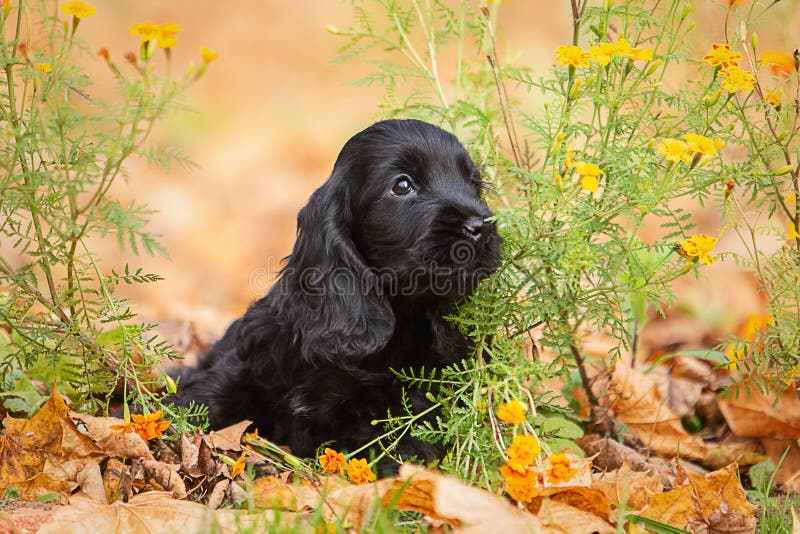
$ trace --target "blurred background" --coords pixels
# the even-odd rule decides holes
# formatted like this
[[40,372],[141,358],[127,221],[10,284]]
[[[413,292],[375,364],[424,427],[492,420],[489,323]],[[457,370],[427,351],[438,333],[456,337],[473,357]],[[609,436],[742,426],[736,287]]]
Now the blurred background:
[[[326,180],[339,150],[348,138],[377,119],[383,92],[381,87],[365,88],[346,85],[371,71],[361,60],[333,63],[344,40],[326,31],[326,26],[348,27],[352,14],[352,3],[338,0],[303,0],[299,2],[252,0],[224,3],[208,0],[140,1],[93,0],[98,15],[82,22],[80,31],[92,51],[105,47],[120,65],[125,52],[138,52],[139,38],[128,34],[128,27],[138,22],[177,23],[184,27],[173,50],[173,69],[180,74],[189,62],[200,63],[199,48],[204,45],[220,55],[186,97],[193,111],[173,114],[159,126],[153,139],[162,145],[179,145],[199,167],[188,171],[174,168],[167,172],[150,169],[144,161],[129,160],[126,181],[118,183],[116,194],[122,198],[138,198],[157,210],[149,226],[160,234],[173,259],[121,256],[113,238],[104,245],[106,268],[128,262],[166,277],[161,283],[136,287],[131,297],[142,317],[160,321],[191,321],[214,337],[253,300],[265,293],[294,241],[296,215],[312,191]],[[537,77],[551,67],[554,48],[571,40],[570,2],[566,0],[515,0],[501,5],[499,28],[500,55],[530,66]],[[723,38],[724,1],[700,0],[693,4],[699,23],[695,35],[700,53]],[[799,15],[787,11],[787,24],[762,31],[762,47],[785,48]],[[110,74],[100,58],[87,57],[96,96],[114,97]],[[701,231],[714,233],[719,220],[713,207],[696,213]],[[708,296],[696,295],[707,306]],[[670,80],[677,86],[685,80]]]

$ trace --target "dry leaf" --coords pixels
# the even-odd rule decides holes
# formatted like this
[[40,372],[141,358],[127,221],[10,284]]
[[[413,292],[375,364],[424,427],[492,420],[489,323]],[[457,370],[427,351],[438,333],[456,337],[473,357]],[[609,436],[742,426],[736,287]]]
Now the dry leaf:
[[624,503],[629,510],[641,510],[648,504],[650,497],[663,491],[663,486],[658,475],[632,471],[627,465],[623,465],[620,469],[596,475],[593,484],[594,488],[603,492],[611,503]]
[[357,532],[361,531],[373,508],[381,503],[381,498],[391,489],[394,479],[382,479],[369,484],[350,485],[331,492],[325,499],[325,505],[322,510],[323,517],[326,521],[335,522],[342,520],[349,525]]
[[724,468],[705,475],[690,473],[679,466],[677,483],[685,484],[667,493],[652,495],[648,508],[641,515],[678,527],[696,532],[706,531],[721,534],[754,532],[756,526],[755,507],[747,501],[737,475],[739,466],[734,463]]
[[541,510],[547,500],[558,502],[568,505],[576,509],[596,515],[606,521],[610,520],[611,510],[610,505],[607,497],[605,493],[598,489],[586,487],[552,487],[542,489],[537,497],[532,500],[527,506],[528,510],[535,515],[540,515]]
[[541,533],[546,534],[613,534],[617,531],[611,524],[592,513],[581,510],[564,503],[549,499],[544,499],[537,516],[541,523]]
[[207,437],[214,448],[220,450],[226,450],[238,452],[242,450],[241,441],[243,435],[253,421],[245,420],[235,424],[224,428],[218,431],[211,432]]
[[274,476],[266,476],[258,478],[254,481],[251,488],[253,503],[256,508],[274,508],[286,510],[296,510],[296,498],[294,492],[287,483]]
[[768,396],[762,393],[750,381],[738,384],[731,394],[718,400],[721,411],[733,433],[738,436],[746,437],[782,439],[800,439],[800,399],[793,388],[789,388],[780,393],[770,392]]
[[103,504],[89,498],[80,496],[74,497],[69,505],[58,510],[38,532],[42,534],[83,534],[87,532],[115,532],[129,534],[151,534],[157,532],[207,532],[232,533],[249,530],[255,532],[266,531],[279,520],[284,529],[300,528],[306,524],[305,517],[283,511],[279,517],[267,511],[254,515],[238,510],[211,510],[199,503],[174,499],[168,492],[148,492],[135,496],[127,503],[119,501],[109,504]]
[[684,457],[695,459],[703,459],[707,452],[707,445],[697,436],[691,435],[684,429],[678,416],[669,408],[659,392],[657,384],[648,376],[641,373],[618,361],[615,366],[606,392],[610,400],[610,406],[618,419],[647,447],[657,454],[673,457],[679,454]]
[[97,445],[101,449],[110,456],[114,456],[134,459],[155,460],[148,447],[147,442],[135,433],[128,433],[118,430],[111,430],[110,426],[125,423],[122,419],[111,417],[96,417],[71,411],[70,417],[79,421],[85,425],[86,433]]

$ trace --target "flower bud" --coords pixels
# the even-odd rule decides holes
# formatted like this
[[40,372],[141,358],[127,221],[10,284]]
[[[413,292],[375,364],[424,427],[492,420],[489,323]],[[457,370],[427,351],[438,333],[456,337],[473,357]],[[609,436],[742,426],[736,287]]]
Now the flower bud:
[[793,169],[793,165],[786,165],[777,169],[776,168],[775,175],[778,176],[785,175],[791,173]]
[[556,188],[557,188],[559,192],[563,192],[563,179],[561,174],[557,173],[555,175],[555,180]]
[[428,401],[436,403],[436,400],[433,394],[429,391],[428,390],[425,394],[425,397]]
[[707,107],[711,107],[717,103],[721,94],[721,89],[717,89],[715,93],[704,96],[702,100],[703,105]]
[[759,41],[758,35],[755,31],[751,35],[750,41],[751,47],[755,50],[757,49]]
[[646,71],[646,75],[649,76],[656,72],[661,66],[663,62],[663,60],[659,58],[653,61],[652,61]]
[[581,78],[577,78],[574,82],[574,84],[569,94],[569,100],[575,100],[577,97],[581,87],[585,80],[585,79]]
[[604,8],[607,12],[608,11],[613,8],[615,4],[615,0],[604,0]]
[[691,11],[691,5],[690,3],[686,3],[683,8],[680,19],[681,21],[685,20],[690,13]]
[[169,393],[174,394],[177,392],[177,385],[173,379],[172,378],[172,377],[167,374],[164,375],[166,386],[166,388]]
[[131,420],[130,414],[130,410],[129,406],[126,401],[123,405],[123,419],[125,423],[129,423]]

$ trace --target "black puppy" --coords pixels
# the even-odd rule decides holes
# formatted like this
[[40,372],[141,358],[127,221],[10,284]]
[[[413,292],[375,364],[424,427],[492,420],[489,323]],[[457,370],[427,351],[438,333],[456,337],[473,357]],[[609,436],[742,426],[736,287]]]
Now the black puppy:
[[[492,215],[481,198],[482,181],[466,150],[452,134],[417,119],[380,121],[352,137],[344,146],[326,183],[313,193],[307,205],[299,212],[297,240],[280,277],[266,296],[254,303],[181,381],[182,388],[173,401],[184,406],[192,400],[208,405],[211,426],[217,428],[251,418],[262,434],[275,443],[288,445],[297,456],[310,457],[321,444],[329,442],[340,450],[353,450],[375,438],[382,430],[369,422],[403,412],[400,404],[403,387],[391,369],[444,367],[467,356],[468,341],[442,317],[453,311],[453,303],[474,290],[478,282],[498,267],[501,240],[493,224],[485,220]],[[407,437],[394,452],[401,457],[432,460],[443,453],[436,447]],[[423,391],[407,390],[413,408],[420,411],[430,406]]]

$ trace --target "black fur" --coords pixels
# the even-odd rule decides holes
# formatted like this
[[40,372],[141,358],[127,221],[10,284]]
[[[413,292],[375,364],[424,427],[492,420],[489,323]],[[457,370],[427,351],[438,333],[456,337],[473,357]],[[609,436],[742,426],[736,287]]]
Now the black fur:
[[[444,367],[468,355],[468,341],[441,316],[453,311],[453,303],[472,292],[479,281],[497,268],[501,241],[492,223],[484,220],[493,215],[481,199],[482,181],[469,155],[454,136],[439,128],[417,120],[389,120],[377,123],[354,136],[345,144],[326,183],[313,193],[307,205],[299,212],[297,240],[280,277],[268,293],[249,308],[184,378],[174,402],[185,405],[191,400],[208,404],[211,424],[215,429],[246,419],[252,419],[264,437],[289,447],[297,456],[310,457],[320,445],[329,441],[339,450],[353,450],[377,436],[381,429],[369,422],[402,412],[400,405],[402,385],[390,369]],[[402,458],[434,459],[443,453],[434,446],[406,437],[396,451]],[[422,391],[407,391],[416,411],[430,406]],[[416,189],[406,192],[408,183]]]

